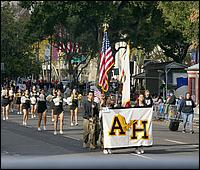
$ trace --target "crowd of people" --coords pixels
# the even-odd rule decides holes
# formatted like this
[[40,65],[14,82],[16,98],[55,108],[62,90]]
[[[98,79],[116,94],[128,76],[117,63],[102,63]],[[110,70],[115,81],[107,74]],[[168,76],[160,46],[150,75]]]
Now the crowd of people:
[[[63,134],[64,118],[64,104],[69,105],[70,121],[70,126],[78,126],[78,116],[79,106],[82,105],[83,109],[83,147],[92,149],[96,149],[98,141],[105,155],[111,153],[111,149],[103,147],[103,126],[102,117],[99,112],[105,107],[109,108],[120,107],[120,102],[112,95],[106,96],[103,92],[100,96],[96,95],[93,90],[88,92],[85,100],[83,100],[83,95],[79,94],[76,89],[74,89],[65,95],[69,88],[65,89],[60,88],[59,86],[48,89],[43,86],[37,86],[34,84],[28,88],[23,89],[10,83],[2,86],[1,93],[1,100],[2,114],[3,120],[9,120],[9,113],[14,111],[14,105],[16,105],[17,113],[18,115],[22,115],[22,125],[27,126],[29,119],[29,113],[32,119],[38,117],[37,130],[41,132],[41,122],[43,118],[44,123],[43,130],[47,130],[47,105],[50,104],[51,115],[51,119],[54,124],[53,129],[56,136],[58,132],[58,122],[60,126],[59,131],[61,135]],[[190,133],[194,133],[192,124],[193,120],[194,110],[195,105],[191,97],[190,93],[186,93],[185,99],[181,95],[180,100],[177,101],[175,96],[172,91],[167,97],[165,104],[162,97],[153,98],[150,94],[149,90],[145,90],[144,94],[141,93],[135,101],[134,103],[134,107],[151,107],[155,105],[159,105],[159,112],[167,112],[168,107],[164,108],[164,104],[167,106],[177,104],[178,110],[183,117],[183,133],[187,132],[186,131],[186,124],[188,120],[190,125]],[[144,150],[142,146],[138,146],[135,151],[138,155],[144,153]]]

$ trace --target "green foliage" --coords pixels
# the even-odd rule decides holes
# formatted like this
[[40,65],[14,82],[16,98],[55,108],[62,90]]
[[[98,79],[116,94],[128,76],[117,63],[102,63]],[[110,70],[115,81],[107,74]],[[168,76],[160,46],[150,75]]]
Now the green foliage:
[[[169,57],[173,58],[174,61],[182,63],[184,62],[187,54],[188,48],[192,45],[197,46],[199,43],[198,36],[199,38],[199,1],[176,1],[166,2],[168,1],[162,2],[160,0],[158,7],[162,12],[163,13],[162,17],[164,18],[165,22],[163,29],[163,33],[161,39],[161,45],[160,43],[161,48],[165,51],[165,55]],[[194,17],[193,14],[197,14]]]
[[199,17],[198,15],[193,21],[192,14],[195,12],[199,13],[199,1],[173,1],[171,2],[160,2],[158,8],[162,10],[163,12],[163,16],[164,16],[167,29],[172,30],[174,29],[180,32],[181,32],[187,43],[191,43],[193,41],[197,41],[198,37]]
[[[102,26],[105,22],[109,24],[108,32],[114,56],[116,51],[114,47],[115,43],[121,41],[132,41],[132,48],[138,48],[139,46],[144,49],[144,54],[151,52],[158,44],[164,50],[164,54],[169,57],[178,62],[183,63],[190,45],[195,43],[198,44],[199,28],[199,1],[123,1],[20,1],[20,6],[29,10],[33,9],[32,13],[29,20],[24,20],[23,22],[14,20],[12,10],[4,8],[2,12],[2,34],[4,34],[2,37],[3,47],[1,47],[4,59],[10,57],[5,53],[9,51],[9,56],[19,56],[24,57],[25,51],[29,51],[31,43],[34,43],[45,38],[53,36],[53,41],[57,42],[61,41],[65,42],[69,41],[76,42],[80,42],[84,52],[93,57],[93,58],[99,56],[102,40],[103,30]],[[63,37],[58,39],[55,35],[59,33],[59,27],[63,28]],[[141,59],[137,59],[140,64],[145,56],[141,55]],[[17,35],[19,41],[15,41]],[[70,64],[71,57],[69,61]]]
[[31,57],[32,55],[30,45],[25,35],[26,31],[26,26],[27,20],[26,16],[25,16],[21,18],[16,18],[16,14],[15,12],[19,9],[17,9],[13,7],[8,4],[1,6],[1,62],[5,63],[5,72],[2,74],[5,76],[14,77],[12,78],[19,76],[27,76],[33,73],[37,73],[38,75],[39,66],[41,66],[37,63],[35,63],[31,60],[34,60]]

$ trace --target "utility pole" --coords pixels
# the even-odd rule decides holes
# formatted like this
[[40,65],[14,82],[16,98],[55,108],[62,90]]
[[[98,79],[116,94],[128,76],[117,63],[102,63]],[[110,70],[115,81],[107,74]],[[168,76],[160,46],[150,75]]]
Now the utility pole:
[[50,56],[50,74],[49,81],[51,84],[51,80],[52,74],[51,76],[52,72],[52,57],[53,51],[52,53],[53,48],[52,35],[51,36],[51,41],[50,39],[51,43],[50,41],[51,45]]

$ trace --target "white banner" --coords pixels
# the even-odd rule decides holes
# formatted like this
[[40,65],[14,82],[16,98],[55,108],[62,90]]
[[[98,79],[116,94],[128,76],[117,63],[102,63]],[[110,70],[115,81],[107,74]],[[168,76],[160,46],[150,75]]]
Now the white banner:
[[143,146],[149,146],[153,144],[152,129],[152,118],[153,108],[128,108],[126,109],[112,109],[106,110],[105,108],[102,112],[101,110],[100,116],[102,114],[103,118],[103,122],[104,142],[104,148],[117,148],[122,147]]

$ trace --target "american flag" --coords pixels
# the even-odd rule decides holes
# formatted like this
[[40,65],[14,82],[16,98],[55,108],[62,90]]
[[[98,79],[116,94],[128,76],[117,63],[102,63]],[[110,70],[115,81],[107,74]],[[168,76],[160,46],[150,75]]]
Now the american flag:
[[109,40],[108,41],[108,36],[107,32],[104,32],[103,40],[102,45],[102,47],[100,55],[100,68],[99,83],[99,87],[100,85],[102,89],[105,93],[106,92],[108,91],[108,77],[107,73],[114,64],[114,59],[112,55],[112,52]]

